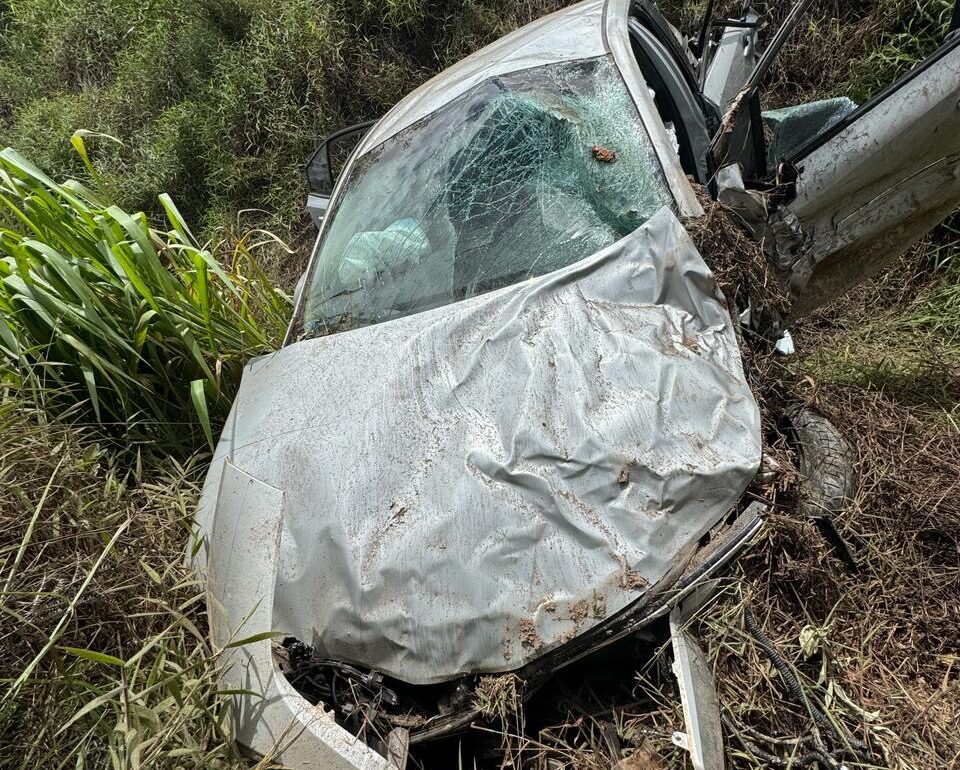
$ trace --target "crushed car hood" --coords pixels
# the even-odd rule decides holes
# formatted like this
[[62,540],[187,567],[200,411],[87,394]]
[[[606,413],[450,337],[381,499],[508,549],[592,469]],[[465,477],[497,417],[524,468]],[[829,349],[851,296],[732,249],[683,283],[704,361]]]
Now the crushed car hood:
[[364,665],[412,683],[427,684],[469,673],[513,670],[632,604],[690,553],[704,534],[734,507],[759,466],[761,447],[758,409],[743,372],[733,324],[711,274],[676,216],[665,207],[642,227],[608,248],[564,269],[499,291],[382,324],[299,342],[250,363],[208,476],[197,524],[209,533],[213,517],[239,517],[236,505],[216,495],[225,461],[282,492],[283,518],[274,617],[275,627],[314,645],[320,655]]

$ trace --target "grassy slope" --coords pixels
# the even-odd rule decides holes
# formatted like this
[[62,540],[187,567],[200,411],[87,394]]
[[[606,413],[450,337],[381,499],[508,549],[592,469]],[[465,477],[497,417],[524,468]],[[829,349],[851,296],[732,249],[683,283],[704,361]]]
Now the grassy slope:
[[[829,712],[881,751],[879,764],[923,768],[951,767],[960,752],[954,727],[960,717],[956,654],[959,520],[957,500],[960,299],[954,230],[945,229],[883,278],[804,323],[796,334],[801,351],[799,396],[830,413],[854,441],[864,482],[860,499],[842,523],[844,533],[864,544],[862,573],[846,575],[813,531],[782,516],[702,623],[722,684],[721,697],[737,724],[775,735],[802,735],[810,725],[742,630],[742,604],[749,601],[766,629]],[[94,152],[101,172],[129,207],[149,206],[160,188],[169,190],[212,229],[231,219],[239,207],[264,206],[295,235],[300,201],[299,165],[316,138],[331,127],[378,113],[427,73],[542,9],[543,3],[451,2],[439,6],[396,1],[377,8],[362,2],[190,3],[58,2],[28,0],[0,6],[0,134],[54,171],[80,173],[64,140],[78,126],[118,134],[126,146],[103,140]],[[0,410],[0,548],[4,586],[0,626],[6,687],[36,660],[31,679],[9,690],[0,709],[0,767],[182,767],[240,767],[220,732],[221,703],[212,691],[197,588],[179,566],[187,520],[196,495],[197,467],[169,463],[142,471],[122,470],[89,432],[55,426],[12,401]],[[925,51],[946,1],[820,2],[804,43],[787,51],[777,77],[781,101],[844,92],[861,97]],[[678,768],[683,755],[670,749],[669,732],[679,726],[674,708],[620,721],[625,744],[646,738]],[[758,767],[745,744],[730,740],[738,767]],[[66,723],[91,697],[104,698],[77,722]],[[610,766],[589,746],[581,766]],[[78,656],[70,647],[95,649],[95,659]],[[814,51],[830,66],[806,67]]]
[[[0,435],[4,435],[0,469],[0,551],[3,555],[0,676],[4,684],[0,710],[0,768],[227,768],[234,754],[222,731],[225,697],[215,694],[211,653],[206,642],[202,588],[184,566],[182,556],[196,499],[198,471],[195,459],[183,464],[167,461],[144,472],[121,469],[90,431],[49,424],[44,415],[7,400],[0,408]],[[78,719],[84,707],[96,706]]]
[[[189,220],[211,231],[226,226],[266,225],[288,240],[310,239],[303,212],[303,164],[320,139],[335,128],[380,115],[416,85],[470,51],[564,2],[560,0],[445,0],[441,3],[407,0],[374,3],[367,0],[175,0],[143,3],[129,0],[18,0],[0,5],[0,145],[11,144],[56,177],[86,175],[66,141],[77,127],[113,135],[124,143],[90,140],[92,155],[112,197],[129,210],[155,210],[157,191],[169,192]],[[276,271],[286,280],[296,275],[296,268]]]

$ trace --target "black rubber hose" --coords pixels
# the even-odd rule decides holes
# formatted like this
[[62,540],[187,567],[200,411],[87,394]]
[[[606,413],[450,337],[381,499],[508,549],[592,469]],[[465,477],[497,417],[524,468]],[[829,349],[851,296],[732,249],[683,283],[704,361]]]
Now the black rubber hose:
[[[818,761],[826,767],[834,766],[838,763],[832,756],[823,751],[817,750],[809,751],[801,755],[792,757],[788,760],[769,752],[742,736],[734,723],[724,715],[720,718],[730,732],[737,735],[739,739],[752,755],[770,765],[777,767],[808,767]],[[836,754],[840,752],[832,752]]]
[[750,609],[744,607],[744,624],[762,650],[778,672],[796,702],[804,706],[812,718],[840,744],[848,745],[861,750],[869,750],[866,745],[853,736],[846,738],[840,734],[830,719],[810,701],[792,669],[779,653],[765,634]]

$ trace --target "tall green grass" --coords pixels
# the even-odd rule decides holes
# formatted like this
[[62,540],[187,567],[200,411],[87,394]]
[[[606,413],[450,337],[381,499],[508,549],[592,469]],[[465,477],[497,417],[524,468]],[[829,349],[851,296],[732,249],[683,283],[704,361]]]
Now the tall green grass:
[[[163,448],[196,446],[203,439],[212,444],[214,428],[227,412],[245,361],[279,342],[288,316],[289,299],[271,285],[252,256],[259,244],[272,237],[257,230],[210,248],[199,244],[168,195],[158,197],[166,221],[154,228],[143,213],[129,214],[76,180],[59,184],[12,149],[0,151],[0,356],[8,382],[54,411],[79,404],[86,415],[126,441],[159,443]],[[87,159],[82,136],[74,139],[81,158]]]
[[[54,176],[84,178],[87,172],[66,144],[74,129],[85,128],[117,136],[124,144],[100,141],[90,149],[99,174],[120,207],[160,214],[155,192],[168,191],[203,238],[234,218],[237,210],[256,209],[249,221],[297,243],[310,241],[310,225],[303,211],[305,161],[324,135],[344,125],[377,117],[432,74],[511,29],[569,0],[388,0],[172,0],[147,4],[130,0],[19,0],[0,4],[0,145],[14,146]],[[298,270],[279,258],[272,267],[292,285]]]
[[878,19],[883,25],[879,34],[877,44],[867,55],[853,64],[850,82],[847,89],[853,99],[861,103],[882,90],[900,76],[918,64],[942,43],[949,27],[953,12],[954,0],[882,0],[879,5]]

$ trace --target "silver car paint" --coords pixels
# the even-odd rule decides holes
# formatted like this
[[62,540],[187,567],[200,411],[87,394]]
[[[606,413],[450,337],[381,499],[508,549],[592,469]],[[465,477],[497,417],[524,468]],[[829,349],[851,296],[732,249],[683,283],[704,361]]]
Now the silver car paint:
[[[558,646],[635,601],[735,505],[760,463],[758,408],[743,373],[733,324],[713,280],[682,225],[666,208],[644,226],[611,247],[560,271],[496,292],[375,326],[301,342],[250,363],[211,468],[207,486],[214,488],[225,461],[284,494],[284,520],[274,613],[275,626],[314,645],[323,656],[365,665],[418,685],[446,680],[465,673],[512,670]],[[216,504],[215,528],[242,516],[222,495]],[[198,523],[209,530],[208,507]]]
[[218,466],[216,489],[217,509],[229,512],[210,521],[205,533],[209,539],[208,614],[213,644],[220,650],[221,682],[224,687],[246,693],[235,696],[233,715],[234,738],[243,745],[292,770],[389,770],[391,764],[360,740],[339,726],[321,704],[314,707],[296,693],[274,664],[269,633],[274,629],[273,614],[274,587],[280,553],[279,545],[284,507],[284,494],[225,461]]

